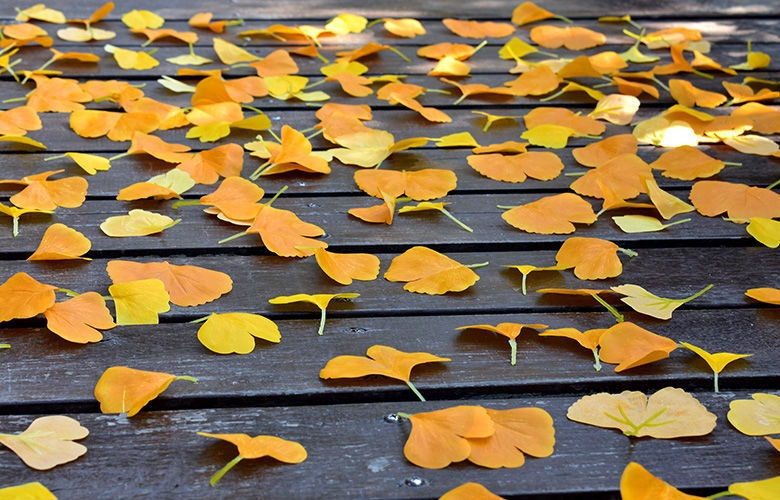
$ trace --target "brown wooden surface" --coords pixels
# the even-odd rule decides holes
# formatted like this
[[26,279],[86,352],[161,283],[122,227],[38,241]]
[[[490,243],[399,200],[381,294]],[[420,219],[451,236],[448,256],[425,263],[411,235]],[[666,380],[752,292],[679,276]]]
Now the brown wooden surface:
[[[625,269],[619,278],[590,282],[578,281],[570,271],[532,273],[528,278],[528,295],[521,295],[521,274],[503,265],[552,265],[565,235],[528,234],[508,226],[496,205],[517,205],[565,191],[576,177],[562,175],[548,182],[501,183],[482,177],[465,162],[471,149],[428,146],[392,154],[381,167],[398,170],[447,167],[458,175],[458,188],[446,198],[452,213],[475,230],[469,234],[439,213],[396,214],[393,226],[367,224],[348,215],[346,210],[378,203],[358,189],[352,178],[356,169],[333,160],[331,175],[284,174],[257,181],[269,196],[287,184],[290,188],[273,204],[323,228],[332,251],[374,253],[382,260],[379,279],[341,287],[326,277],[312,259],[286,259],[269,254],[254,234],[218,246],[217,241],[240,231],[193,206],[171,209],[172,201],[116,202],[117,190],[173,167],[143,154],[114,160],[112,170],[88,177],[68,159],[43,162],[50,155],[75,150],[110,156],[126,151],[129,143],[79,137],[70,130],[66,114],[43,113],[44,129],[27,135],[48,145],[45,152],[0,142],[0,178],[12,179],[46,170],[65,169],[61,176],[84,175],[90,184],[86,203],[78,208],[22,217],[19,237],[12,239],[10,218],[0,218],[0,283],[21,270],[44,282],[83,292],[108,293],[107,262],[114,259],[196,265],[229,273],[235,289],[217,301],[193,308],[172,307],[158,325],[123,326],[104,332],[104,341],[84,346],[67,342],[47,331],[42,317],[2,324],[0,340],[13,348],[0,351],[0,432],[21,432],[37,415],[70,414],[90,429],[85,457],[47,472],[31,471],[6,449],[0,447],[0,487],[39,480],[61,498],[435,498],[466,481],[474,481],[507,498],[617,498],[621,471],[632,460],[688,493],[706,495],[724,490],[731,483],[780,475],[780,456],[762,438],[743,436],[725,420],[729,402],[757,392],[777,392],[780,309],[746,298],[746,288],[780,285],[780,261],[776,251],[759,245],[742,226],[692,213],[690,222],[656,233],[623,234],[611,219],[611,215],[652,212],[608,211],[592,226],[578,225],[576,236],[603,237],[640,253],[636,258],[620,257]],[[276,2],[192,0],[165,4],[143,0],[119,7],[96,27],[117,31],[113,45],[137,49],[144,39],[128,32],[118,18],[131,8],[152,9],[167,18],[166,27],[187,31],[186,19],[196,12],[214,11],[216,19],[246,19],[221,36],[262,57],[285,44],[266,38],[241,39],[237,33],[278,23],[320,25],[340,12],[421,19],[429,34],[409,40],[389,36],[380,24],[361,34],[323,39],[325,56],[372,41],[400,47],[412,64],[387,51],[363,60],[372,75],[404,73],[409,83],[452,91],[449,95],[429,93],[420,102],[443,109],[454,121],[433,125],[412,112],[369,97],[349,98],[333,82],[318,86],[336,102],[372,104],[374,119],[367,125],[392,132],[396,139],[469,131],[481,145],[517,139],[525,129],[522,119],[498,123],[483,133],[484,119],[471,110],[521,116],[538,105],[567,107],[587,115],[595,103],[579,92],[541,104],[537,98],[471,97],[454,106],[460,91],[427,74],[435,63],[415,56],[418,47],[442,41],[479,44],[453,36],[440,22],[443,16],[507,22],[517,1],[452,2],[433,0],[420,3],[307,0]],[[687,341],[713,352],[755,353],[730,365],[720,376],[721,393],[712,393],[712,374],[704,361],[688,350],[678,349],[668,359],[616,374],[613,364],[594,372],[592,353],[566,339],[541,337],[529,329],[518,338],[518,365],[510,366],[507,339],[479,330],[454,330],[468,324],[513,322],[585,329],[610,327],[615,318],[591,299],[537,294],[543,287],[602,288],[636,283],[661,297],[681,298],[714,284],[706,294],[680,308],[668,322],[635,313],[613,296],[606,298],[632,322],[679,342]],[[497,409],[536,406],[549,411],[556,425],[555,453],[546,459],[529,458],[522,468],[488,470],[465,462],[440,470],[420,469],[403,458],[410,423],[385,420],[392,412],[422,412],[462,404],[478,404]],[[699,30],[713,44],[710,56],[727,66],[745,60],[747,40],[774,59],[769,67],[749,74],[760,79],[780,80],[780,6],[773,2],[711,0],[706,2],[578,2],[554,0],[539,4],[609,36],[607,45],[584,52],[625,51],[633,41],[620,32],[626,25],[597,23],[597,16],[629,14],[650,31],[681,25]],[[565,410],[582,395],[637,389],[649,394],[667,385],[687,389],[719,418],[715,432],[704,437],[663,440],[626,438],[619,432],[568,421]],[[476,285],[465,292],[436,296],[412,294],[381,278],[392,258],[413,245],[428,245],[465,264],[489,261]],[[451,362],[416,367],[412,379],[429,402],[418,402],[403,383],[380,377],[323,381],[317,375],[328,360],[342,354],[361,355],[375,343],[452,358]],[[104,369],[119,365],[197,377],[198,384],[179,380],[135,417],[100,414],[92,390]],[[193,320],[213,312],[255,312],[275,319],[283,335],[279,345],[260,341],[251,355],[214,355],[197,341]],[[56,64],[51,67],[79,79],[131,79],[150,97],[181,106],[190,105],[190,94],[174,94],[155,81],[179,69],[164,59],[187,52],[185,45],[163,40],[152,44],[161,65],[147,71],[121,71],[99,43],[85,45],[55,40],[55,46],[101,54],[100,64]],[[207,479],[236,455],[234,446],[196,435],[196,431],[277,435],[303,443],[310,457],[299,465],[283,465],[268,459],[242,461],[213,489]],[[91,262],[26,262],[52,222],[63,222],[92,239]],[[723,144],[700,148],[720,160],[743,163],[725,168],[714,179],[767,187],[778,178],[778,159],[739,154]],[[178,225],[150,238],[108,238],[97,227],[105,218],[141,207],[182,219]],[[514,63],[497,59],[496,51],[508,39],[493,39],[469,61],[473,76],[462,81],[497,86],[516,77],[507,73]],[[302,130],[316,124],[315,107],[265,97],[251,103],[268,114],[277,132],[283,123]],[[297,293],[336,293],[359,292],[360,298],[332,303],[322,338],[316,335],[320,312],[311,304],[270,305],[268,298]],[[196,151],[231,142],[244,144],[257,134],[239,130],[215,144],[186,140],[181,129],[154,133],[166,141],[187,144]],[[46,4],[76,18],[87,16],[103,2],[52,0]],[[689,74],[660,77],[688,79],[700,88],[725,93],[721,81],[741,82],[746,74],[708,79]],[[575,137],[558,153],[568,173],[584,172],[570,152],[594,141]],[[663,90],[658,100],[643,99],[636,121],[655,115],[675,102]],[[21,86],[2,73],[0,91],[4,99],[23,97],[34,85]],[[657,176],[660,186],[686,201],[691,183]],[[49,59],[49,50],[25,47],[23,68],[34,67]],[[301,74],[319,80],[321,61],[296,57]],[[209,31],[198,30],[197,54],[214,58]],[[193,200],[216,188],[199,184],[183,196]],[[639,155],[650,162],[663,150],[641,145]],[[244,155],[244,177],[261,164],[254,157]],[[629,127],[607,124],[606,136],[631,132]],[[225,78],[254,74],[248,67],[228,70]],[[0,184],[0,201],[6,203],[15,190]],[[118,109],[114,103],[89,103],[89,109]],[[312,141],[315,149],[334,147],[320,137]],[[668,51],[642,50],[669,62]],[[14,22],[8,6],[0,14],[3,23]],[[514,33],[527,42],[529,26]],[[552,50],[566,58],[580,53]],[[705,111],[725,115],[730,108]],[[51,34],[60,27],[42,24]],[[602,80],[579,79],[590,86]]]

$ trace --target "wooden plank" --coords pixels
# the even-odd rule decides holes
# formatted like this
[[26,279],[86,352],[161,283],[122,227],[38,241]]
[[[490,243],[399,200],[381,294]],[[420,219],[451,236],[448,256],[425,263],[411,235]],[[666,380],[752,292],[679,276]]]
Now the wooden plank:
[[[414,369],[413,382],[428,400],[519,394],[637,390],[652,391],[670,384],[706,391],[712,390],[712,373],[703,360],[687,349],[678,349],[667,359],[618,373],[607,363],[598,373],[593,368],[593,354],[569,339],[537,336],[535,331],[525,330],[518,340],[518,365],[509,364],[509,347],[504,337],[478,330],[455,331],[461,325],[510,323],[547,324],[551,328],[573,327],[582,331],[593,328],[607,328],[615,323],[607,312],[560,312],[488,315],[479,313],[479,303],[455,316],[330,317],[323,337],[315,335],[318,319],[276,319],[283,337],[278,345],[259,340],[252,354],[224,356],[209,352],[195,339],[199,325],[172,323],[142,326],[121,326],[104,333],[104,341],[86,346],[68,343],[42,328],[5,328],[0,339],[13,347],[0,355],[9,383],[0,387],[0,413],[76,411],[99,411],[92,390],[103,371],[113,365],[196,377],[199,383],[176,382],[148,408],[173,409],[243,405],[310,404],[314,402],[345,403],[417,399],[403,383],[379,376],[325,381],[318,376],[328,360],[340,355],[363,355],[372,344],[388,345],[407,352],[429,352],[453,360],[447,363],[422,365]],[[669,322],[629,313],[627,318],[657,334],[705,347],[712,352],[754,353],[753,357],[730,364],[719,377],[721,390],[771,387],[780,378],[780,366],[773,361],[780,343],[775,331],[780,312],[777,308],[678,310]]]
[[[373,2],[369,5],[360,0],[344,0],[336,3],[326,0],[292,0],[276,3],[258,3],[252,0],[235,0],[228,5],[217,5],[211,0],[191,0],[185,5],[162,5],[154,0],[139,0],[133,3],[132,8],[152,10],[167,19],[189,19],[195,12],[220,12],[219,19],[236,18],[274,20],[324,20],[345,12],[363,15],[372,19],[386,17],[414,17],[426,19],[452,17],[508,20],[516,3],[479,1],[459,4],[455,7],[447,0],[431,0],[421,4],[409,4],[399,5],[394,1]],[[753,0],[709,0],[672,6],[648,0],[634,2],[629,6],[615,0],[609,0],[596,3],[573,3],[569,0],[550,0],[544,2],[544,7],[549,11],[572,18],[590,18],[627,13],[638,19],[647,17],[667,19],[725,17],[766,17],[780,15],[780,8],[770,2],[758,3]],[[66,0],[52,0],[47,5],[67,12],[69,18],[86,18],[105,2],[101,0],[86,0],[75,5]],[[129,10],[130,6],[114,9],[108,19],[116,19]]]
[[[348,287],[338,285],[325,276],[311,258],[302,262],[273,256],[239,255],[234,251],[232,257],[203,253],[191,258],[179,255],[155,258],[153,249],[143,249],[144,258],[136,258],[127,250],[117,258],[145,262],[165,260],[175,265],[189,264],[222,271],[233,278],[235,290],[216,301],[194,308],[172,307],[171,312],[163,315],[166,321],[192,320],[213,312],[250,312],[277,316],[298,313],[298,317],[319,318],[319,311],[311,304],[271,305],[267,301],[273,297],[305,292],[314,293],[356,292],[362,295],[353,301],[336,301],[328,308],[335,317],[341,315],[370,317],[400,314],[464,314],[464,310],[485,313],[507,313],[569,311],[572,307],[603,311],[591,298],[537,294],[533,291],[542,288],[601,288],[627,283],[635,283],[662,297],[681,298],[691,295],[711,283],[716,286],[687,306],[696,308],[743,307],[756,303],[743,295],[748,288],[772,286],[772,276],[778,275],[780,263],[770,248],[636,248],[640,255],[631,259],[622,256],[623,272],[618,278],[588,282],[579,281],[570,271],[532,273],[527,280],[528,295],[521,295],[521,273],[501,266],[526,264],[549,266],[555,262],[554,251],[529,251],[526,243],[509,252],[488,251],[484,245],[475,245],[473,253],[462,253],[466,245],[459,245],[460,253],[447,252],[448,256],[465,264],[489,261],[490,265],[476,270],[481,279],[467,291],[442,295],[427,295],[404,292],[402,284],[383,280],[354,282]],[[93,291],[105,293],[111,282],[105,271],[107,260],[97,259],[89,263],[4,261],[0,271],[0,283],[16,272],[26,272],[40,281],[80,292]],[[379,254],[382,274],[386,271],[394,254]],[[671,278],[668,270],[676,270]]]
[[[478,175],[468,164],[466,158],[473,153],[467,148],[417,149],[394,153],[382,163],[382,169],[414,171],[433,168],[453,170],[458,178],[458,186],[451,194],[461,194],[491,192],[544,192],[549,193],[565,191],[573,181],[573,177],[562,175],[550,181],[527,180],[521,183],[498,182]],[[332,171],[328,176],[295,172],[262,177],[259,182],[268,194],[275,193],[284,186],[288,186],[287,196],[301,197],[326,194],[339,195],[355,194],[359,192],[353,178],[358,167],[343,166],[336,160],[331,163]],[[89,182],[88,199],[115,197],[121,188],[168,171],[173,165],[145,155],[134,155],[114,160],[112,169],[86,178]],[[723,161],[742,163],[742,166],[729,165],[710,179],[762,186],[770,185],[777,177],[772,161],[764,157],[745,155],[723,146],[701,146],[700,150]],[[18,179],[44,169],[64,169],[58,176],[85,176],[84,171],[69,158],[43,163],[43,159],[52,155],[40,153],[23,154],[0,154],[0,169],[7,178]],[[674,190],[677,196],[685,198],[686,193],[676,192],[683,188],[688,189],[692,182],[667,178],[656,173],[656,180],[661,188]],[[571,155],[572,147],[555,151],[566,167],[563,173],[582,171]],[[183,198],[194,198],[213,192],[217,186],[199,184],[183,194]],[[651,146],[641,146],[638,153],[647,162],[653,162],[663,151]],[[261,164],[246,154],[243,176],[248,175]],[[8,185],[0,185],[0,197],[8,197],[18,190]],[[493,142],[489,135],[477,136],[481,142]]]
[[[706,495],[726,489],[729,483],[764,479],[780,473],[774,450],[762,438],[741,435],[725,421],[729,400],[749,398],[750,391],[717,394],[699,393],[694,394],[718,419],[718,426],[708,436],[680,439],[629,439],[616,430],[594,428],[565,419],[566,409],[580,396],[566,396],[542,398],[524,396],[507,400],[468,400],[465,404],[481,404],[496,410],[533,406],[543,408],[554,418],[556,445],[552,456],[542,459],[528,458],[523,468],[489,470],[465,463],[438,470],[421,469],[405,461],[402,449],[411,427],[407,421],[387,422],[383,417],[397,411],[416,413],[461,404],[465,401],[384,403],[333,406],[220,409],[168,412],[145,412],[129,420],[122,416],[88,414],[74,415],[92,432],[84,442],[89,451],[79,461],[44,472],[32,471],[5,450],[0,451],[0,471],[14,482],[41,481],[62,499],[127,495],[128,490],[139,496],[215,497],[225,495],[245,497],[256,496],[260,487],[267,498],[434,498],[467,481],[480,482],[496,494],[516,498],[559,498],[567,494],[616,495],[620,476],[628,461],[636,461],[666,481],[686,491]],[[297,465],[281,465],[269,460],[244,460],[229,472],[214,489],[208,485],[208,477],[237,455],[235,446],[196,435],[199,431],[222,433],[272,434],[300,442],[308,451],[307,461]],[[0,416],[0,428],[15,433],[27,427],[33,416]],[[421,479],[422,487],[407,485],[414,476]]]

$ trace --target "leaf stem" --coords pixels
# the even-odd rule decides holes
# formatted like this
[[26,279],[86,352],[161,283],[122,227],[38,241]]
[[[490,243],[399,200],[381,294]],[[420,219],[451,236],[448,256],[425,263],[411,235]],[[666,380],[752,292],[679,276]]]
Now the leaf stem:
[[773,183],[765,188],[771,190],[780,185],[780,179],[779,179]]
[[652,80],[668,92],[670,92],[670,88],[659,79],[655,76],[654,77],[653,75]]
[[573,21],[570,19],[564,16],[560,15],[556,15],[552,17],[555,19],[557,18],[569,24],[573,24]]
[[62,288],[57,288],[55,291],[63,292],[64,293],[70,297],[76,297],[80,295],[80,294],[74,291]]
[[273,166],[273,165],[270,159],[256,169],[249,177],[249,179],[254,181],[255,180],[265,171],[267,167],[269,167]]
[[468,226],[456,218],[448,211],[444,208],[442,207],[440,210],[441,212],[455,222],[464,229],[469,232],[473,232],[473,229]]
[[211,477],[209,482],[212,487],[220,480],[225,473],[226,473],[239,462],[244,458],[240,454],[229,462],[221,469],[217,472]]
[[593,294],[592,297],[614,315],[617,323],[624,322],[624,316],[620,313],[612,306],[609,304],[597,294]]
[[242,104],[242,107],[248,109],[257,113],[264,113],[260,109],[246,104]]
[[682,304],[687,302],[697,298],[710,289],[714,286],[713,284],[709,284],[708,286],[696,293],[686,298],[681,300]]
[[190,381],[194,383],[196,383],[199,381],[195,378],[190,376],[178,376],[173,380],[185,380]]
[[408,63],[412,62],[411,61],[411,60],[397,49],[393,47],[389,47],[389,49],[397,54]]
[[129,155],[131,153],[127,152],[124,152],[109,158],[109,162],[113,161],[117,159],[122,158]]
[[0,349],[8,349],[12,346],[9,344],[0,344]]
[[496,207],[499,209],[508,210],[513,209],[519,207],[517,206],[497,205]]
[[522,280],[522,287],[521,287],[523,296],[524,295],[527,295],[527,290],[526,285],[528,273],[523,273]]
[[203,204],[198,200],[193,200],[187,201],[183,200],[178,202],[177,202],[172,205],[171,208],[176,209],[177,209],[183,206],[188,206],[199,205]]
[[265,203],[265,206],[269,206],[283,193],[288,189],[288,185],[284,185],[267,203]]
[[487,40],[483,40],[480,44],[476,46],[469,57],[471,57],[472,56],[487,44]]
[[218,244],[222,244],[242,236],[249,234],[248,232],[244,231],[218,241]]
[[638,256],[638,253],[632,250],[628,249],[620,248],[619,246],[618,250],[632,258]]
[[271,129],[269,127],[268,132],[280,143],[282,142],[281,138]]
[[58,159],[68,156],[65,154],[61,154],[59,155],[52,156],[45,158],[44,157],[44,161],[49,161]]
[[569,173],[564,173],[564,176],[569,176],[576,177],[585,175],[588,172],[567,172]]
[[399,417],[403,418],[410,419],[413,415],[407,413],[401,412],[396,412],[396,415]]
[[714,76],[697,70],[696,69],[692,69],[692,72],[697,75],[700,76],[704,77],[708,79],[714,79]]
[[718,372],[714,371],[713,370],[714,378],[714,392],[718,393],[719,391],[719,385],[718,376]]
[[540,102],[546,102],[554,99],[566,92],[563,89],[551,95],[544,98],[539,99]]
[[170,228],[176,225],[182,221],[181,217],[168,224],[162,227],[161,230],[169,229]]
[[512,366],[516,366],[517,350],[517,344],[516,339],[509,339],[509,344],[511,349],[510,362]]
[[210,318],[211,316],[212,315],[208,315],[188,322],[191,324],[197,324],[203,322],[204,322]]
[[12,228],[12,234],[14,238],[18,236],[19,230],[19,218],[17,217],[13,217]]
[[321,317],[319,327],[317,332],[319,336],[323,335],[324,328],[326,320],[326,308],[322,308],[321,311]]
[[675,225],[680,224],[687,222],[688,222],[692,219],[689,218],[685,218],[687,219],[684,219],[672,222],[669,223],[664,225],[666,229],[667,228],[668,228]]
[[537,53],[544,55],[549,57],[558,58],[558,55],[553,53],[539,50],[537,50]]
[[593,365],[594,368],[597,372],[601,370],[602,366],[600,362],[598,350],[598,346],[597,348],[592,349],[595,361]]
[[2,103],[6,103],[17,102],[22,101],[27,99],[27,97],[18,97],[16,98],[11,98],[3,100]]
[[470,268],[477,268],[486,266],[489,264],[489,260],[485,262],[467,265],[465,265],[465,267]]
[[719,492],[708,496],[704,498],[711,499],[715,499],[720,498],[726,496],[732,496],[733,494],[729,491],[722,491],[724,492]]
[[732,162],[722,161],[721,159],[721,161],[724,165],[735,166],[742,166],[742,163],[738,162]]
[[410,381],[405,381],[407,385],[421,401],[425,402],[426,401],[424,397],[423,396]]
[[323,133],[324,131],[324,129],[320,128],[322,129],[319,129],[315,132],[309,135],[310,136],[305,136],[306,139],[309,140]]

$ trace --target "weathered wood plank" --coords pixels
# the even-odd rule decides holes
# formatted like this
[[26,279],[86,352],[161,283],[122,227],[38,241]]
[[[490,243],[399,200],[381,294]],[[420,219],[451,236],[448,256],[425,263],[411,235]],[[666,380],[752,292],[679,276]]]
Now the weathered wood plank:
[[[170,323],[142,326],[121,326],[105,332],[103,342],[84,346],[68,343],[42,328],[5,328],[0,339],[13,347],[0,355],[9,383],[0,387],[0,413],[15,413],[45,409],[52,411],[99,411],[92,390],[103,371],[110,366],[123,366],[197,377],[198,384],[176,383],[149,406],[150,410],[243,405],[301,404],[416,399],[403,383],[379,376],[358,379],[320,380],[319,372],[331,358],[341,355],[363,355],[372,344],[388,345],[407,352],[424,351],[452,359],[447,363],[423,365],[414,369],[413,382],[428,400],[465,397],[494,397],[499,394],[588,392],[657,389],[670,384],[707,391],[712,389],[712,374],[703,360],[689,350],[678,349],[667,359],[619,373],[606,363],[600,372],[593,371],[593,354],[567,339],[537,336],[535,331],[527,330],[519,337],[517,366],[509,364],[509,347],[504,337],[477,330],[455,331],[461,325],[510,323],[547,324],[551,328],[573,327],[582,331],[593,328],[607,328],[615,323],[607,312],[564,312],[488,315],[479,314],[479,303],[471,313],[454,316],[330,317],[323,337],[315,335],[317,319],[277,320],[283,340],[277,345],[258,340],[253,354],[224,356],[211,353],[200,344],[195,336],[200,325]],[[780,311],[776,308],[679,310],[669,322],[629,313],[627,318],[660,335],[700,346],[711,352],[738,351],[755,355],[729,365],[719,378],[722,390],[771,387],[780,378],[780,367],[773,361],[780,339],[774,334]]]
[[[603,288],[620,284],[635,283],[662,297],[681,298],[691,295],[711,283],[716,286],[687,306],[696,308],[745,307],[757,303],[743,295],[748,288],[774,286],[780,263],[770,248],[637,248],[639,256],[632,259],[621,257],[624,272],[617,278],[588,282],[579,281],[571,271],[536,272],[527,279],[528,295],[521,295],[521,273],[501,266],[528,264],[547,267],[555,262],[554,251],[528,251],[529,245],[518,245],[513,252],[494,252],[485,245],[476,244],[472,253],[445,253],[450,257],[465,264],[487,261],[491,264],[476,270],[481,279],[467,291],[442,295],[427,295],[404,292],[402,283],[392,283],[380,278],[373,281],[355,281],[348,287],[339,285],[323,274],[312,257],[303,261],[272,256],[242,255],[223,256],[203,253],[192,258],[179,255],[155,258],[153,249],[143,249],[143,259],[120,253],[116,258],[145,262],[165,260],[176,265],[190,264],[226,272],[234,281],[234,291],[214,302],[193,308],[172,307],[171,312],[162,315],[166,321],[190,320],[214,312],[249,312],[279,316],[295,315],[320,319],[316,306],[304,304],[272,305],[266,302],[273,297],[298,293],[338,293],[346,291],[360,293],[360,297],[352,301],[334,301],[329,310],[335,315],[364,317],[407,314],[513,313],[567,311],[573,307],[603,311],[591,298],[538,294],[533,291],[542,288]],[[88,263],[5,261],[0,268],[0,281],[4,281],[14,273],[24,271],[40,281],[80,292],[97,291],[104,295],[111,282],[106,272],[106,260],[98,259]],[[394,254],[379,254],[382,274],[386,271]],[[456,247],[462,251],[466,245]]]
[[[707,436],[675,440],[631,439],[614,430],[595,428],[566,420],[566,409],[580,396],[520,397],[507,400],[470,400],[466,404],[481,404],[494,410],[533,406],[543,408],[554,418],[556,443],[553,455],[543,459],[528,458],[523,468],[488,470],[466,463],[439,470],[419,469],[406,461],[401,450],[411,428],[408,422],[386,422],[384,416],[397,411],[416,413],[465,403],[461,401],[271,408],[219,409],[170,412],[145,412],[129,420],[122,416],[88,414],[74,415],[92,432],[84,442],[90,451],[76,462],[43,472],[29,470],[6,450],[0,451],[0,471],[15,484],[39,480],[63,499],[111,495],[204,497],[255,496],[261,487],[265,498],[434,498],[467,481],[480,482],[497,494],[519,498],[558,498],[567,494],[616,495],[621,473],[629,461],[635,461],[672,484],[689,492],[707,494],[724,490],[732,482],[765,479],[780,473],[773,449],[761,438],[741,435],[725,421],[729,400],[749,398],[749,391],[719,394],[695,393],[696,397],[719,418],[717,428]],[[225,433],[272,434],[300,442],[309,451],[307,461],[297,465],[281,465],[269,460],[245,460],[230,471],[214,489],[208,485],[208,478],[237,454],[234,446],[196,435],[198,431]],[[4,431],[17,432],[27,427],[33,416],[0,416],[0,425]],[[411,488],[405,480],[419,476],[423,486]]]

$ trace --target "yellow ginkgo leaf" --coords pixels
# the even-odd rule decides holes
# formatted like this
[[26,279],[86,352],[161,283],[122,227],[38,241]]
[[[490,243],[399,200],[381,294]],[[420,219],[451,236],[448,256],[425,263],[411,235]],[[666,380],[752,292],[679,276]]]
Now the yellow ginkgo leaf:
[[158,233],[173,226],[182,220],[180,219],[174,220],[169,217],[140,209],[133,209],[127,215],[110,217],[103,222],[100,226],[101,230],[107,235],[113,237],[119,237],[142,236]]
[[141,29],[150,28],[154,29],[159,28],[164,24],[165,20],[160,16],[147,10],[133,10],[124,14],[120,20],[131,29]]
[[638,285],[630,284],[611,287],[613,291],[625,296],[620,300],[636,311],[656,318],[666,320],[671,319],[674,310],[686,303],[697,298],[710,289],[713,285],[709,285],[700,291],[686,298],[680,299],[672,299],[664,298],[654,295]]
[[551,124],[543,124],[534,127],[522,133],[520,138],[528,140],[533,145],[549,148],[560,149],[566,147],[569,138],[578,135],[573,129],[564,126]]
[[250,53],[242,48],[237,46],[218,37],[214,37],[213,42],[213,47],[218,56],[223,63],[229,65],[246,62],[255,61],[259,59],[256,55]]
[[325,26],[325,30],[337,34],[359,33],[365,30],[368,22],[366,18],[362,16],[348,13],[343,13],[338,15],[327,23]]
[[90,175],[94,175],[98,171],[108,171],[111,167],[110,160],[101,156],[91,154],[83,153],[69,152],[64,155],[75,161],[77,165]]
[[663,224],[660,220],[650,216],[638,215],[626,215],[624,216],[612,216],[613,221],[626,233],[636,233],[660,231],[672,226],[690,221],[690,219],[684,219],[667,224]]
[[167,58],[166,57],[166,61],[176,65],[189,66],[197,66],[207,64],[213,62],[213,60],[198,55],[193,53],[189,53],[178,56]]
[[660,215],[667,220],[679,214],[695,211],[695,207],[681,200],[675,196],[661,189],[653,178],[643,178],[642,183],[652,202],[658,210]]
[[746,228],[747,232],[758,241],[768,247],[773,248],[778,248],[780,245],[780,221],[775,221],[775,220],[762,217],[751,217],[750,222]]
[[527,290],[526,285],[527,277],[531,272],[538,271],[556,271],[568,269],[563,266],[558,266],[540,267],[529,265],[505,265],[504,267],[514,268],[521,272],[523,276],[522,281],[522,286],[521,290],[523,295],[527,295]]
[[105,45],[104,49],[113,55],[118,65],[123,69],[127,69],[144,70],[153,68],[159,65],[159,62],[148,53],[147,52],[137,51],[121,48],[110,45]]
[[780,475],[759,481],[732,483],[728,488],[729,493],[750,500],[769,500],[777,498],[780,494]]
[[43,4],[37,4],[23,10],[17,9],[17,14],[15,19],[18,21],[26,22],[32,19],[57,24],[61,24],[66,22],[66,16],[60,11],[47,7]]
[[771,156],[780,151],[780,145],[766,137],[753,134],[748,134],[735,137],[724,138],[723,142],[740,152],[747,154],[752,154],[762,156]]
[[431,138],[435,142],[437,147],[478,147],[480,146],[469,132],[460,132],[457,133],[446,135],[439,138]]
[[686,342],[681,342],[680,346],[694,352],[704,359],[713,371],[714,375],[714,391],[719,393],[718,375],[728,364],[739,359],[751,356],[754,354],[736,354],[723,352],[712,354],[698,347]]
[[0,135],[0,142],[10,142],[27,145],[35,147],[42,149],[48,149],[45,145],[40,142],[25,136],[13,135]]
[[0,488],[0,500],[16,500],[20,499],[33,500],[57,500],[57,497],[43,485],[39,482],[30,482],[24,484],[8,487]]
[[727,415],[728,420],[741,433],[752,436],[762,436],[780,433],[780,396],[767,393],[754,393],[751,400],[735,400],[730,402],[730,410]]
[[203,345],[212,351],[221,354],[246,354],[252,352],[255,346],[255,337],[271,342],[277,343],[282,339],[277,325],[272,321],[258,314],[242,313],[226,313],[222,314],[212,313],[198,331],[198,338]]
[[338,293],[336,294],[297,294],[290,296],[280,296],[269,300],[269,303],[276,304],[288,304],[298,302],[308,302],[314,304],[321,309],[321,319],[318,331],[318,336],[323,334],[326,317],[326,309],[331,300],[335,298],[342,299],[350,299],[360,297],[359,293]]
[[158,314],[169,311],[170,307],[169,302],[170,298],[163,282],[158,279],[147,279],[115,284],[109,287],[109,293],[113,297],[116,310],[116,325],[130,325],[159,324]]

